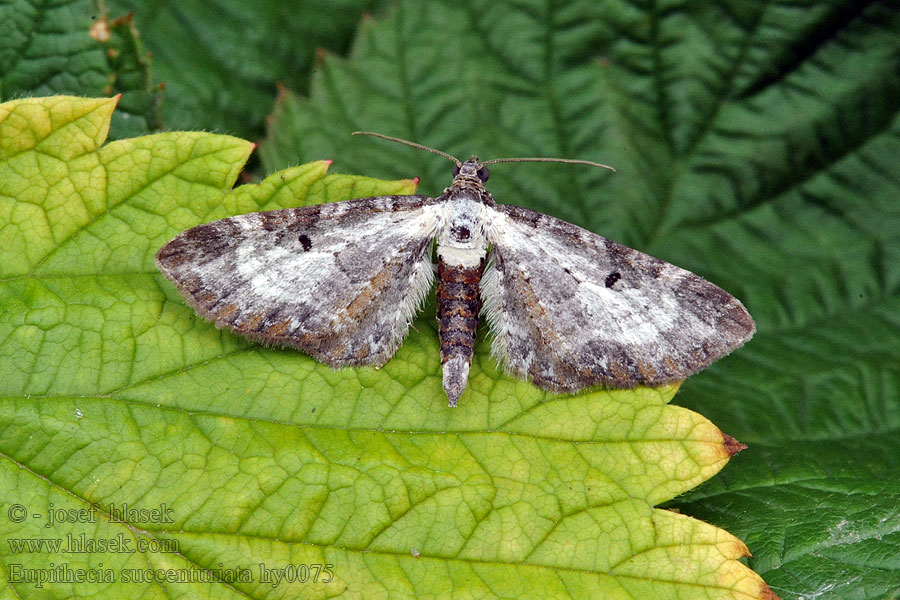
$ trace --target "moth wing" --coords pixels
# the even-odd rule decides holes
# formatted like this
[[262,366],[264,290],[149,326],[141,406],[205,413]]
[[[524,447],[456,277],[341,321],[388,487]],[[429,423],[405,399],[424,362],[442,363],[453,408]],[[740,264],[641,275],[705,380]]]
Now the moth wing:
[[381,365],[391,357],[404,337],[434,278],[429,249],[438,221],[430,198],[423,196],[385,196],[236,216],[187,229],[159,250],[156,264],[200,315],[253,340],[296,348],[331,366]]
[[572,391],[598,384],[621,388],[681,381],[746,342],[756,327],[743,305],[728,293],[692,273],[558,219],[520,207],[500,205],[488,211],[488,237],[494,248],[481,284],[484,310],[495,337],[492,350],[510,373],[550,390]]

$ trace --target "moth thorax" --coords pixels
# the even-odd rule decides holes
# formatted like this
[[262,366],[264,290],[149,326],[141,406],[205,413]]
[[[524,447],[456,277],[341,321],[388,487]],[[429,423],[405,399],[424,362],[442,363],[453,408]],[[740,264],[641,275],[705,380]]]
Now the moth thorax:
[[443,221],[437,240],[437,251],[440,259],[448,265],[471,268],[479,266],[486,253],[488,244],[484,226],[483,205],[470,195],[464,193],[453,195],[444,205]]
[[482,261],[475,267],[466,267],[449,265],[442,260],[438,263],[437,314],[443,371],[443,387],[449,399],[449,406],[455,406],[466,386],[469,368],[473,353],[481,302],[479,286],[484,266]]

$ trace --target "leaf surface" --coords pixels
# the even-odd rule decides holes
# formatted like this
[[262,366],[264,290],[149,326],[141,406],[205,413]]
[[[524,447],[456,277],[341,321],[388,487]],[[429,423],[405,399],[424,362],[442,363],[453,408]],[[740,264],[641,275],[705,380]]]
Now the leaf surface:
[[94,0],[68,0],[64,2],[44,2],[36,0],[10,0],[0,3],[0,101],[31,95],[68,94],[87,96],[111,96],[121,94],[118,111],[114,114],[111,135],[114,139],[137,135],[161,128],[158,112],[159,89],[152,86],[150,76],[150,62],[129,17],[113,18]]
[[155,80],[166,84],[166,97],[161,109],[166,125],[173,129],[206,129],[258,140],[264,132],[264,121],[280,86],[302,91],[307,89],[309,76],[318,55],[325,51],[344,52],[364,11],[379,9],[382,0],[306,0],[298,3],[279,0],[182,0],[176,4],[159,0],[106,0],[111,11],[120,14],[132,13],[148,48],[153,54]]
[[[738,560],[748,553],[745,544],[722,530],[682,514],[653,508],[716,474],[735,450],[733,442],[699,414],[668,404],[677,387],[554,397],[499,373],[481,340],[463,407],[450,411],[441,390],[433,307],[427,308],[407,341],[385,368],[332,370],[296,352],[259,347],[199,319],[153,266],[154,251],[177,232],[197,223],[244,212],[381,194],[414,192],[416,183],[327,174],[327,160],[301,165],[229,191],[253,145],[239,139],[204,133],[167,133],[103,144],[115,101],[53,97],[0,104],[1,265],[0,301],[0,486],[8,518],[2,521],[3,593],[11,597],[198,597],[467,597],[556,597],[767,598],[766,584]],[[77,582],[56,570],[62,562],[73,574],[81,570],[102,581]]]

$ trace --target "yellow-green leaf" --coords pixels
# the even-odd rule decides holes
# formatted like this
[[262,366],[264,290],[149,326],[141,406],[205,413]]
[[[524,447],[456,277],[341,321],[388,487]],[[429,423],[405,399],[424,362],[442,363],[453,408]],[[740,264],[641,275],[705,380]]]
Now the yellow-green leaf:
[[480,337],[468,392],[459,409],[448,409],[441,387],[433,305],[426,307],[405,344],[384,368],[332,370],[297,352],[256,346],[198,318],[153,266],[153,252],[181,229],[237,213],[381,194],[414,192],[416,180],[387,182],[327,173],[327,160],[277,172],[258,184],[230,189],[253,146],[239,139],[204,133],[169,133],[102,144],[115,101],[57,97],[0,104],[0,233],[0,487],[3,504],[0,550],[4,566],[0,593],[9,597],[420,598],[771,598],[763,581],[739,561],[748,549],[732,535],[688,516],[653,508],[716,474],[729,459],[734,443],[701,415],[668,404],[678,387],[554,396],[503,375],[489,356],[488,342]]

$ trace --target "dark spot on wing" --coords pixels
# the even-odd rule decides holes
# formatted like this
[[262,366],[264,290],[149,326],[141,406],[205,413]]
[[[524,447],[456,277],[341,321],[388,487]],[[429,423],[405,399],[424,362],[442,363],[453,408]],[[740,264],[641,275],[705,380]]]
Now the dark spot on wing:
[[611,272],[605,279],[605,286],[608,288],[612,288],[615,284],[617,282],[621,279],[621,274],[618,272]]
[[312,245],[310,238],[305,234],[301,234],[298,239],[302,246],[305,253],[311,249]]

